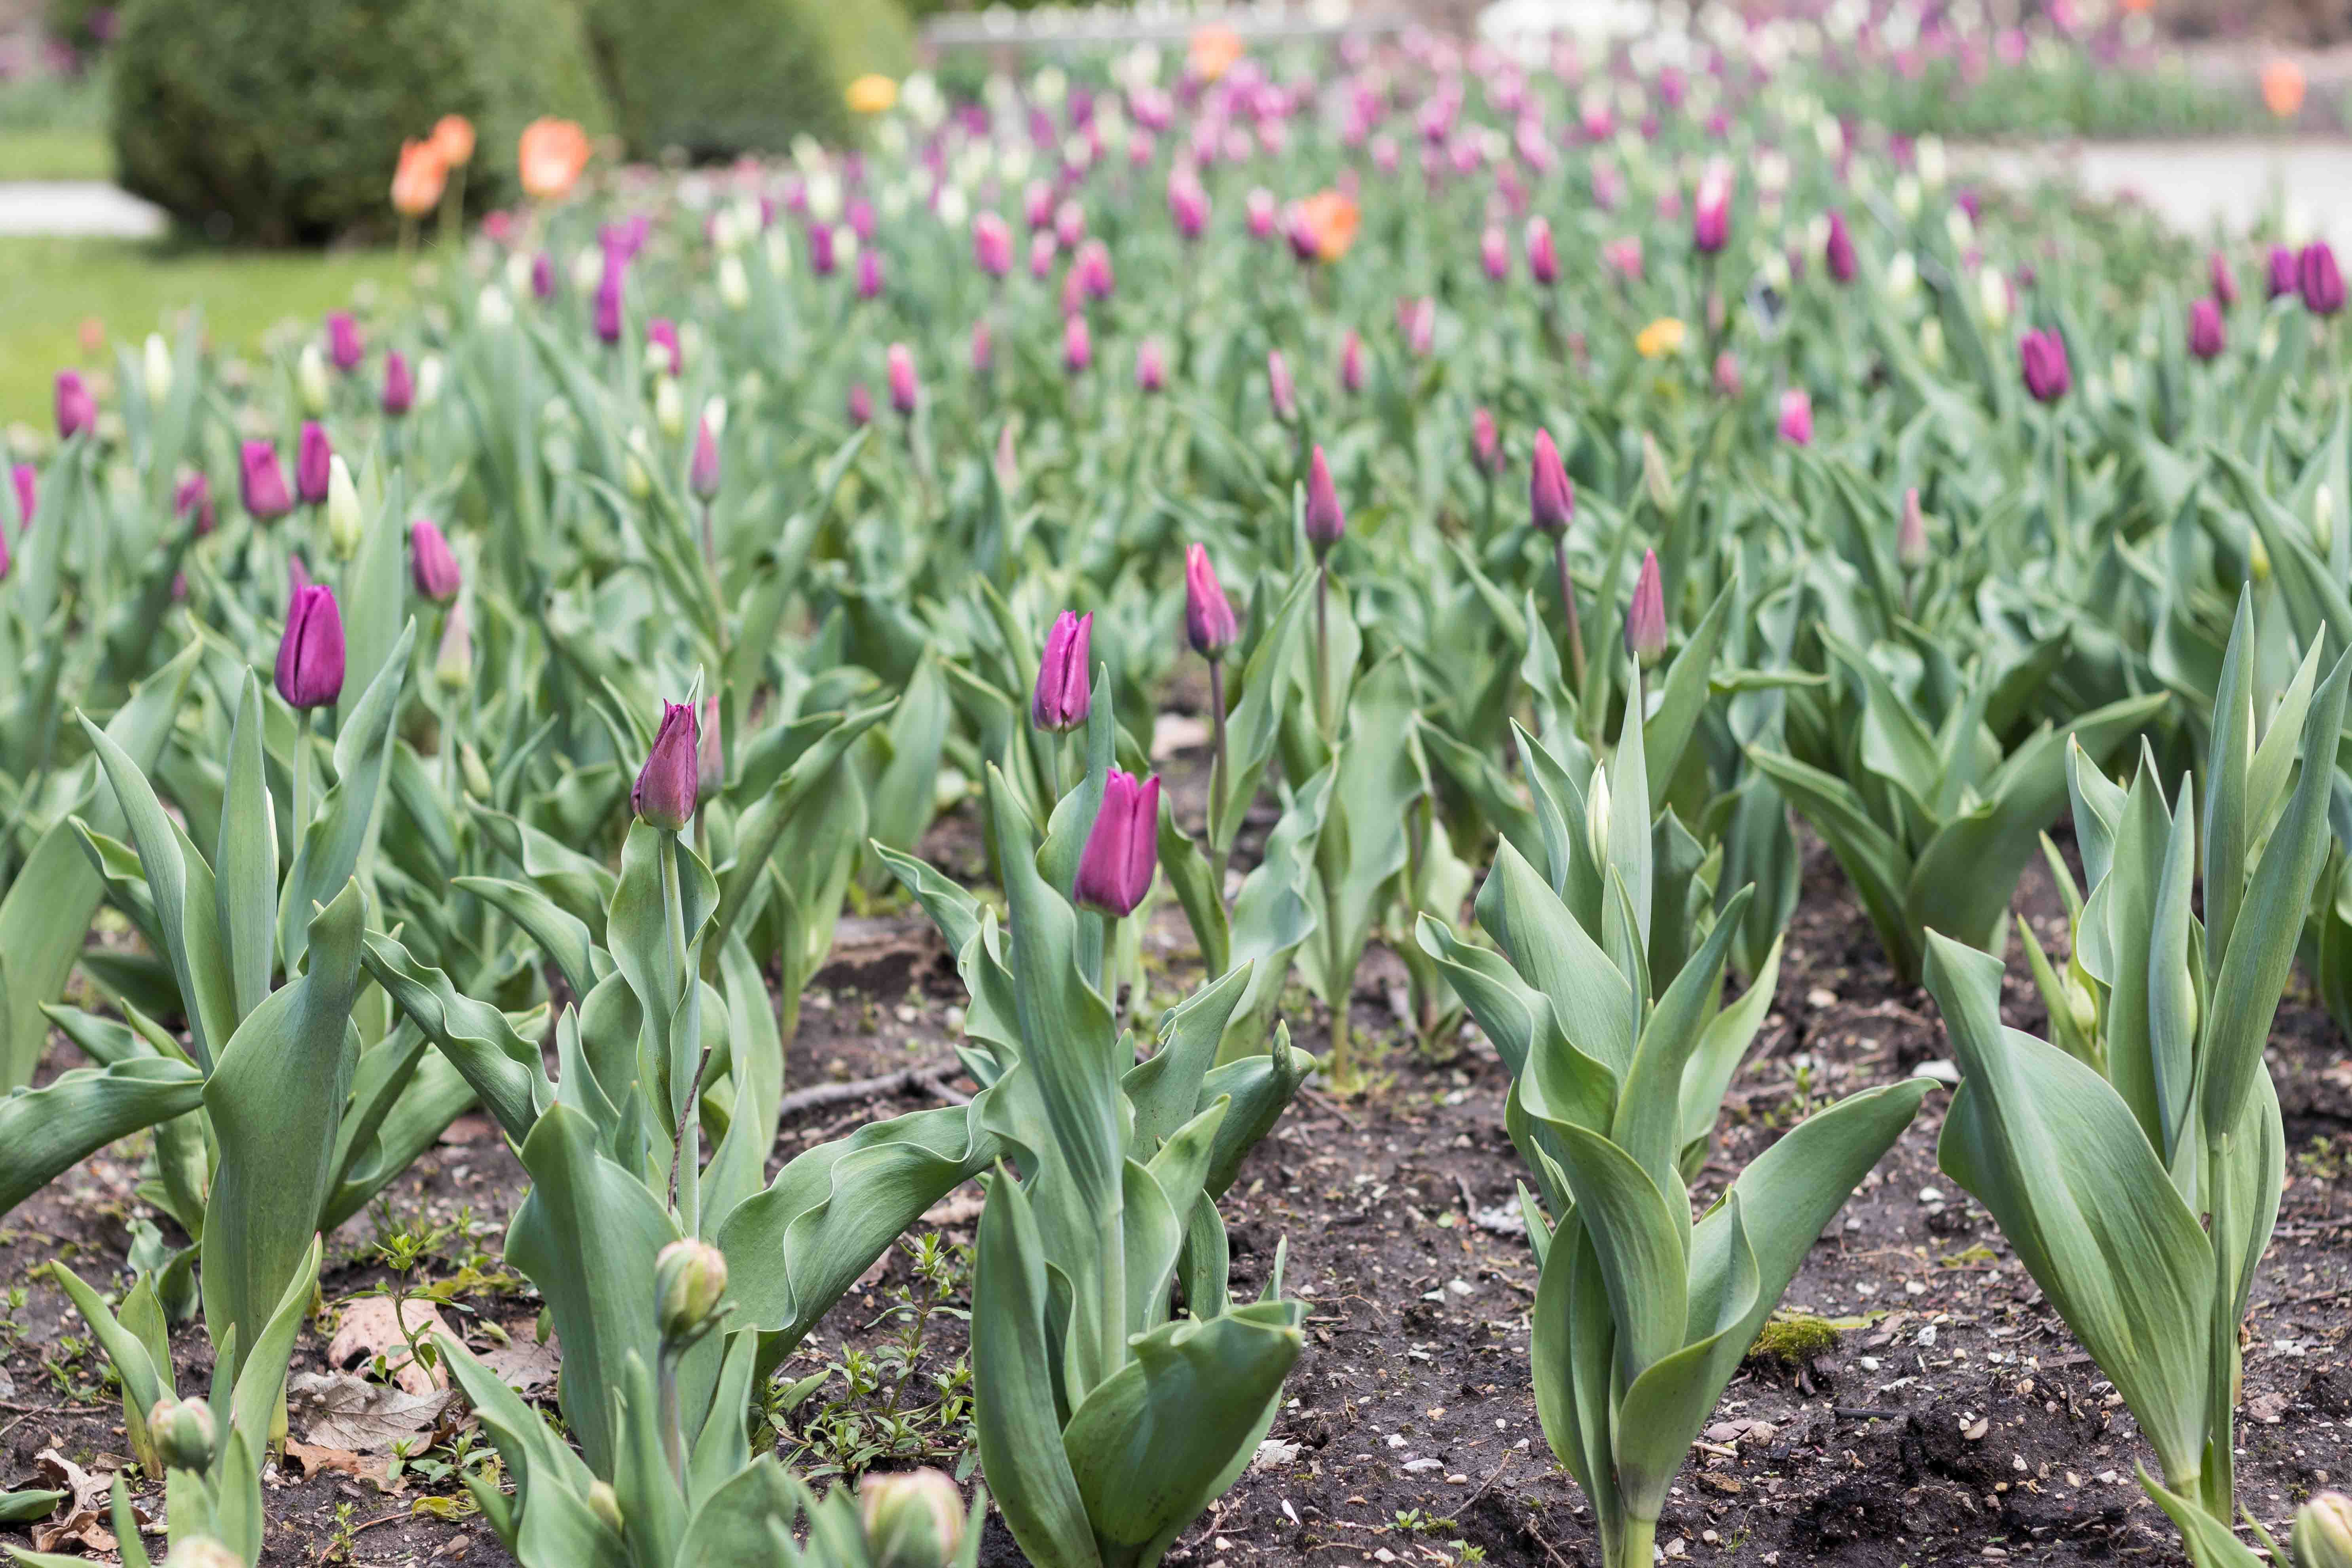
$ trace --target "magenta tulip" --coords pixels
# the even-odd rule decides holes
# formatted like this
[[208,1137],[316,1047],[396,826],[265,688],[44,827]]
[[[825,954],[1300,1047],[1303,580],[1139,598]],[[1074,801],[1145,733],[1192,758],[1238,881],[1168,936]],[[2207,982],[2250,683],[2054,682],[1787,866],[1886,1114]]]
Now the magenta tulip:
[[1219,658],[1238,640],[1238,622],[1203,545],[1196,542],[1188,546],[1186,556],[1186,629],[1189,641],[1194,651],[1212,660]]
[[2303,248],[2298,258],[2298,288],[2306,309],[2315,315],[2330,319],[2344,308],[2347,297],[2345,282],[2333,249],[2326,241],[2315,241]]
[[345,676],[346,648],[339,608],[332,589],[321,584],[304,584],[294,591],[273,674],[277,691],[290,707],[306,711],[338,700]]
[[698,805],[698,725],[691,704],[665,702],[660,724],[647,757],[632,787],[631,806],[637,820],[668,832],[682,832],[691,822]]
[[355,370],[365,357],[364,340],[355,318],[348,312],[335,311],[326,316],[326,331],[330,358],[339,372],[348,374]]
[[1057,616],[1048,634],[1033,697],[1032,718],[1036,729],[1062,733],[1083,727],[1088,720],[1091,703],[1089,660],[1092,614],[1080,615],[1066,610]]
[[1141,783],[1122,770],[1113,769],[1107,779],[1103,798],[1080,858],[1074,890],[1077,901],[1115,919],[1132,913],[1149,890],[1156,868],[1160,783],[1156,776]]
[[907,344],[898,342],[890,344],[886,353],[886,379],[892,407],[902,418],[915,414],[919,399],[919,386],[912,353]]
[[1654,549],[1645,551],[1626,616],[1624,632],[1628,651],[1643,668],[1653,666],[1663,657],[1666,645],[1666,629],[1661,574]]
[[257,522],[266,524],[286,515],[294,507],[280,461],[273,444],[267,440],[245,441],[240,451],[240,496],[246,510]]
[[2224,351],[2226,341],[2221,305],[2217,300],[2210,297],[2198,300],[2191,306],[2188,333],[2188,345],[2191,353],[2200,360],[2210,361],[2217,357]]
[[1531,523],[1545,533],[1559,533],[1570,526],[1575,510],[1574,489],[1554,441],[1548,430],[1538,430],[1535,438],[1531,468],[1529,494]]
[[96,400],[79,373],[70,370],[57,372],[55,382],[55,416],[59,439],[68,439],[94,429],[97,415]]
[[2063,342],[2056,332],[2033,329],[2023,333],[2019,343],[2023,378],[2031,395],[2038,401],[2050,405],[2063,396],[2071,386],[2071,371]]
[[297,494],[303,504],[322,506],[327,499],[333,454],[330,440],[322,426],[316,421],[305,421],[299,433],[295,474]]
[[1780,397],[1778,428],[1782,438],[1797,446],[1809,446],[1812,440],[1813,427],[1812,410],[1809,393],[1802,386],[1784,389]]
[[396,350],[386,353],[381,406],[386,416],[397,418],[404,416],[414,407],[415,387],[412,373],[404,356]]
[[424,518],[412,521],[410,537],[412,580],[419,595],[438,604],[446,604],[456,597],[462,584],[460,570],[445,535],[436,523]]
[[1305,532],[1318,561],[1322,560],[1345,533],[1346,520],[1320,444],[1312,448],[1304,518]]

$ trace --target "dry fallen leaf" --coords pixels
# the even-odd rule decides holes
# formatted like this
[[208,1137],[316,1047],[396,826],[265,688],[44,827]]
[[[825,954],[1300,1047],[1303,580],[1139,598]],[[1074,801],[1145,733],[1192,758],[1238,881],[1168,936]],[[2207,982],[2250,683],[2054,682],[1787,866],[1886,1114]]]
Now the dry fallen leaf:
[[31,1532],[35,1551],[55,1552],[63,1544],[77,1543],[92,1554],[112,1552],[119,1542],[104,1523],[113,1480],[112,1473],[94,1474],[67,1459],[55,1449],[45,1449],[35,1457],[43,1489],[68,1493],[68,1500],[58,1507],[61,1516],[54,1523],[36,1525]]
[[561,1362],[559,1344],[552,1337],[544,1344],[534,1342],[528,1328],[510,1336],[509,1342],[480,1355],[478,1359],[520,1396],[529,1399],[554,1386]]
[[327,1473],[341,1474],[371,1482],[381,1490],[389,1489],[386,1485],[390,1460],[382,1457],[370,1458],[347,1449],[312,1445],[289,1440],[285,1449],[286,1458],[295,1464],[306,1479]]
[[415,1365],[402,1323],[419,1344],[449,1329],[431,1301],[411,1300],[397,1304],[388,1296],[361,1298],[349,1303],[327,1352],[330,1364],[346,1371],[357,1371],[380,1356],[387,1372],[410,1394],[425,1395],[446,1391],[448,1378],[443,1368]]
[[431,1428],[447,1396],[438,1393],[419,1395],[397,1387],[368,1383],[348,1373],[297,1373],[289,1382],[289,1425],[304,1433],[307,1442],[320,1447],[350,1449],[359,1453],[386,1452],[395,1444]]

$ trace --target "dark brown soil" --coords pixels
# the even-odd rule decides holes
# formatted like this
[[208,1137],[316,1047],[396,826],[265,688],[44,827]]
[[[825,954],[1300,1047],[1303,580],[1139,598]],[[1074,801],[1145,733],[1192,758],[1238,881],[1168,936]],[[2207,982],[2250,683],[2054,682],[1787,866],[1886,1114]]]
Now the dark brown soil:
[[[1255,1467],[1171,1555],[1178,1563],[1454,1563],[1594,1564],[1589,1510],[1544,1444],[1526,1363],[1534,1271],[1522,1237],[1505,1233],[1520,1168],[1501,1127],[1506,1074],[1475,1035],[1429,1053],[1405,1039],[1388,997],[1402,969],[1377,948],[1359,977],[1358,1038],[1384,1043],[1378,1088],[1344,1104],[1313,1087],[1254,1156],[1226,1204],[1238,1291],[1261,1285],[1286,1238],[1288,1285],[1311,1302],[1307,1344],[1272,1436],[1293,1448]],[[1843,1324],[1832,1343],[1796,1366],[1751,1363],[1733,1384],[1666,1510],[1658,1542],[1668,1559],[1734,1564],[1876,1568],[1990,1560],[2175,1567],[2185,1560],[2133,1478],[2147,1455],[2131,1419],[1977,1207],[1935,1168],[1938,1094],[1811,1252],[1784,1305]],[[2248,1329],[2239,1495],[2274,1529],[2310,1491],[2352,1474],[2352,1370],[2345,1362],[2352,1062],[2325,1014],[2291,997],[2271,1041],[2291,1145],[2289,1187]],[[1943,1030],[1923,992],[1894,984],[1832,861],[1814,848],[1772,1012],[1726,1105],[1719,1144],[1693,1196],[1703,1203],[1805,1109],[1945,1058]],[[96,1471],[126,1465],[119,1410],[80,1321],[35,1268],[53,1257],[112,1285],[125,1256],[136,1163],[127,1149],[94,1161],[18,1210],[0,1233],[0,1289],[23,1287],[0,1333],[0,1487],[26,1484],[47,1448]],[[898,913],[847,925],[838,958],[810,994],[791,1068],[795,1085],[945,1060],[961,991],[920,919]],[[344,1474],[301,1479],[291,1465],[268,1479],[269,1563],[505,1562],[488,1531],[413,1469],[396,1493]],[[521,1174],[487,1124],[469,1117],[394,1190],[392,1221],[473,1219],[493,1258]],[[891,1293],[910,1273],[895,1254],[784,1370],[797,1379],[885,1339]],[[364,1217],[334,1238],[321,1294],[331,1306],[383,1281]],[[916,1102],[826,1109],[786,1127],[777,1158]],[[1189,984],[1190,941],[1172,911],[1153,926],[1155,994]],[[527,1289],[465,1294],[458,1305],[525,1334],[538,1303]],[[2054,951],[2065,941],[2055,896],[2036,867],[2015,903]],[[923,1373],[947,1371],[963,1353],[961,1321],[940,1313],[924,1335]],[[965,875],[978,858],[970,824],[950,818],[925,848]],[[2019,959],[2006,987],[2010,1022],[2038,1026],[2040,1001]],[[936,1212],[951,1241],[969,1243],[974,1205],[951,1200]],[[1295,1039],[1317,1048],[1326,1027],[1303,1001],[1288,1016]],[[454,1241],[418,1277],[448,1278],[465,1249]],[[1024,1561],[992,1521],[988,1563]],[[198,1331],[175,1338],[183,1363],[209,1362]],[[324,1337],[310,1335],[297,1367],[320,1368]],[[843,1397],[838,1375],[799,1415]]]

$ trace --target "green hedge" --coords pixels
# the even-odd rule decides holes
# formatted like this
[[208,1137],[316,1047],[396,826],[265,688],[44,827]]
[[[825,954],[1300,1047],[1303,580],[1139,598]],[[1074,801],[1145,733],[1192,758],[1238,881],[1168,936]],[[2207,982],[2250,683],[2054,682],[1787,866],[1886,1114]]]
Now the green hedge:
[[846,82],[868,71],[901,78],[911,62],[911,29],[896,0],[590,0],[594,43],[630,153],[647,159],[677,150],[702,161],[748,152],[781,152],[803,131],[826,142],[846,140],[857,130],[842,98]]
[[423,137],[442,113],[465,113],[478,128],[478,149],[468,177],[468,205],[479,209],[515,197],[515,142],[524,123],[545,113],[577,119],[596,132],[612,123],[574,0],[129,0],[112,58],[113,130],[121,184],[214,239],[261,245],[317,244],[351,232],[390,228],[389,186],[403,136]]

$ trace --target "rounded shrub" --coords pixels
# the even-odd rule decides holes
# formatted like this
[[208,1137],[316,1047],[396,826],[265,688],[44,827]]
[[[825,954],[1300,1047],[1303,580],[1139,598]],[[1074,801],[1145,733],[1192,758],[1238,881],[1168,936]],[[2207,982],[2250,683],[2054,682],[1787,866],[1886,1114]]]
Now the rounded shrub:
[[611,123],[575,0],[129,0],[112,58],[113,130],[121,184],[214,239],[264,245],[317,244],[351,231],[390,227],[389,186],[403,137],[424,137],[444,113],[467,115],[478,128],[477,152],[467,174],[468,205],[486,208],[515,195],[515,142],[523,125],[542,114],[572,118],[597,131]]
[[622,130],[633,156],[651,158],[677,150],[699,162],[751,152],[781,152],[802,132],[829,142],[850,139],[857,129],[842,96],[847,82],[866,72],[903,77],[912,59],[912,31],[897,0],[590,0],[592,28]]

